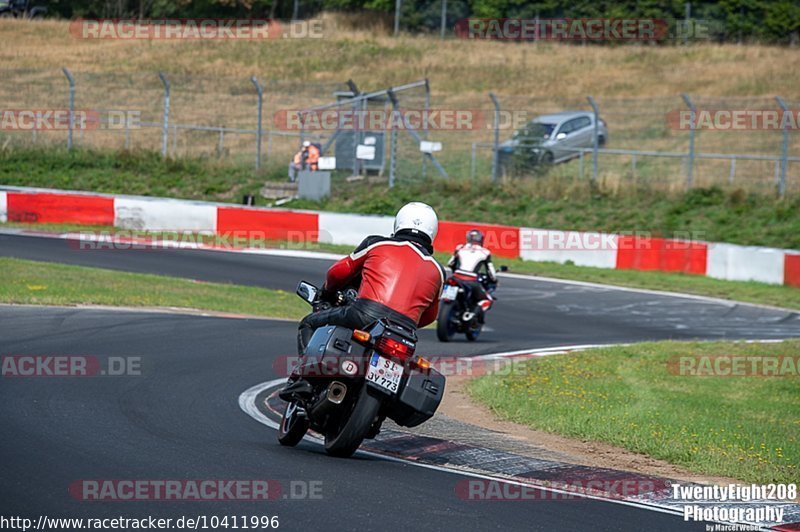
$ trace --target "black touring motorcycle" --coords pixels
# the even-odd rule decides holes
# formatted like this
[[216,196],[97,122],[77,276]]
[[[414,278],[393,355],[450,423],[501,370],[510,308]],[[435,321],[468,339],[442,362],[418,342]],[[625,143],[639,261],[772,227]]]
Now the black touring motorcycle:
[[[298,366],[293,371],[289,385],[279,394],[287,403],[278,432],[278,441],[285,446],[296,446],[310,428],[324,437],[326,452],[332,456],[350,457],[366,438],[375,438],[387,416],[401,426],[414,427],[431,418],[441,402],[445,385],[445,377],[430,366],[430,362],[415,354],[417,339],[415,332],[387,319],[380,319],[361,331],[339,326],[324,326],[315,331]],[[350,289],[339,293],[335,303],[321,300],[318,288],[304,281],[297,286],[297,294],[311,305],[315,312],[336,306],[352,304],[356,297],[356,290]]]
[[[449,342],[458,333],[465,334],[469,341],[477,340],[482,330],[484,324],[476,308],[476,302],[469,285],[456,277],[452,276],[447,279],[442,292],[437,320],[437,338],[442,342]],[[490,282],[489,278],[486,274],[480,273],[477,279],[488,293],[492,294],[496,288],[496,284]],[[501,266],[499,271],[504,272],[508,271],[507,266]]]

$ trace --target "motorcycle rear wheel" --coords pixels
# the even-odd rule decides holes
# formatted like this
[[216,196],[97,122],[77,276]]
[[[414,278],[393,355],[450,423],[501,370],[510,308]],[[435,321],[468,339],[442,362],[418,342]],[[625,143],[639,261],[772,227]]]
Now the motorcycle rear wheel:
[[478,324],[474,329],[471,325],[465,332],[468,341],[476,341],[480,335],[482,329],[482,325]]
[[454,302],[441,302],[439,312],[437,318],[437,338],[442,342],[447,342],[451,341],[456,332],[452,322],[453,320],[453,314],[455,311],[455,307]]
[[381,401],[368,393],[366,381],[360,390],[359,395],[344,425],[338,424],[325,434],[325,449],[328,455],[345,458],[352,456],[361,444],[369,431],[377,415],[381,405]]

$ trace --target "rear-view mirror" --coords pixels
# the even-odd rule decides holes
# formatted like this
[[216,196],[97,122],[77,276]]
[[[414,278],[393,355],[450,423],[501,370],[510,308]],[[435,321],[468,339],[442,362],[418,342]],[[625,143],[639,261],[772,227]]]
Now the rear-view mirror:
[[303,299],[312,304],[316,299],[318,291],[318,288],[311,284],[305,281],[301,281],[298,285],[296,290],[296,294]]

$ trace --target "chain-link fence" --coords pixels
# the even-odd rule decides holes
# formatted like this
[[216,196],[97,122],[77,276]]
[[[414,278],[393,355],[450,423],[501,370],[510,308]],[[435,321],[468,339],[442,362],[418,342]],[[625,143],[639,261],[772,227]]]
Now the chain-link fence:
[[[490,131],[471,144],[470,177],[492,174],[492,159],[496,149],[502,155],[521,121],[507,128],[508,118],[517,114],[527,118],[579,110],[594,115],[590,100],[597,104],[599,122],[607,128],[607,133],[601,135],[595,148],[592,128],[581,145],[558,147],[555,151],[572,150],[574,155],[566,161],[540,169],[556,176],[600,180],[611,186],[644,185],[672,189],[717,185],[764,191],[800,192],[800,156],[800,138],[797,134],[798,107],[796,103],[781,101],[788,111],[783,113],[777,98],[713,98],[688,95],[642,99],[587,98],[583,99],[552,99],[497,95],[502,114],[499,134],[500,145],[496,147]],[[510,170],[501,162],[494,178],[503,179],[527,173],[517,167]],[[770,124],[769,119],[776,117],[779,122]]]
[[[578,99],[497,94],[495,102],[486,94],[441,95],[424,80],[397,85],[394,90],[343,83],[311,83],[269,79],[265,76],[233,78],[164,73],[96,73],[44,70],[3,70],[0,95],[5,103],[2,143],[158,151],[168,157],[200,157],[225,160],[235,164],[286,166],[304,139],[321,144],[324,155],[336,155],[340,180],[353,175],[390,184],[435,178],[512,180],[548,174],[556,178],[601,181],[608,186],[643,185],[673,190],[715,184],[759,191],[795,193],[800,189],[800,139],[797,134],[800,103],[777,98],[715,98],[692,95],[618,99],[597,96]],[[566,142],[557,149],[573,154],[531,171],[525,164],[510,167],[506,160],[527,146],[511,139],[535,117],[578,110],[594,116],[593,101],[604,129],[596,143],[594,130],[580,142]],[[71,111],[72,127],[52,127],[46,122],[33,127],[9,127],[7,112]],[[763,113],[780,113],[779,125],[763,123]],[[736,112],[747,115],[740,123],[735,121]],[[352,121],[352,116],[368,117],[366,122]],[[332,112],[337,119],[323,121]],[[750,120],[758,114],[760,122]]]

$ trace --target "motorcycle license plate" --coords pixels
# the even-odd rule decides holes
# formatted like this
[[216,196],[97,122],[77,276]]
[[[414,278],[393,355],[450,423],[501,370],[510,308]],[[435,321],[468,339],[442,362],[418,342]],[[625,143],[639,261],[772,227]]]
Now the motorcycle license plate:
[[372,382],[392,393],[397,393],[401,379],[403,375],[403,366],[402,366],[376,353],[371,356],[369,367],[366,374],[367,380]]
[[448,285],[443,289],[442,299],[450,301],[457,299],[458,290],[458,286]]

